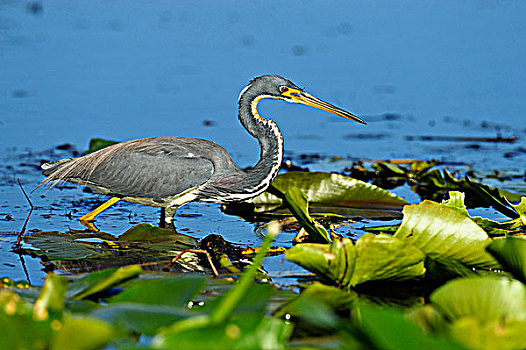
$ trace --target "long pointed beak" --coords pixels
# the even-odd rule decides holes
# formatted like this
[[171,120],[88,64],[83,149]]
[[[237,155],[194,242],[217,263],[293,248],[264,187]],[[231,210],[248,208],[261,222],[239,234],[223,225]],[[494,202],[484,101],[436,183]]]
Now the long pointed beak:
[[297,103],[302,104],[309,106],[326,111],[333,114],[349,119],[362,124],[367,124],[365,121],[353,114],[331,104],[315,97],[303,91],[299,91],[296,93],[291,93],[290,95]]

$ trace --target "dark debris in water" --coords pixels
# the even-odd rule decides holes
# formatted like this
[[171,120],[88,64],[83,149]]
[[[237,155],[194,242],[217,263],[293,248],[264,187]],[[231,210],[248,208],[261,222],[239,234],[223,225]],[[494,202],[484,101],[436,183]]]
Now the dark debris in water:
[[[419,195],[422,200],[429,199],[440,202],[447,197],[449,191],[460,191],[466,193],[468,207],[472,208],[479,207],[488,207],[489,203],[482,199],[462,177],[463,175],[483,179],[482,175],[478,175],[471,169],[461,171],[452,167],[445,166],[439,161],[424,161],[408,160],[405,164],[396,160],[392,163],[388,161],[369,164],[362,162],[356,162],[350,167],[344,169],[343,173],[355,178],[370,182],[383,188],[392,189],[406,184],[411,186],[411,190]],[[507,174],[500,174],[497,170],[483,176],[487,178],[495,178],[503,181],[521,179],[525,176],[519,173]],[[521,194],[500,190],[510,200],[516,202],[520,201]]]
[[457,136],[406,136],[406,140],[412,141],[416,140],[421,141],[432,141],[463,142],[480,142],[503,143],[515,143],[518,139],[515,137],[503,137],[499,136],[495,137],[479,137]]
[[6,221],[10,221],[13,220],[13,216],[10,214],[8,214],[0,213],[0,220]]
[[15,89],[17,90],[13,90],[12,95],[13,98],[25,98],[29,96],[29,91],[22,89]]
[[300,171],[307,172],[310,170],[306,167],[302,167],[293,163],[294,162],[290,159],[286,159],[282,162],[281,167],[282,170],[291,171]]
[[27,12],[33,15],[41,15],[44,9],[42,3],[38,1],[27,2],[26,8]]
[[369,140],[376,140],[388,138],[390,136],[389,134],[381,133],[376,134],[366,133],[353,133],[351,134],[347,134],[343,136],[344,138],[348,139]]
[[526,154],[526,148],[522,147],[518,147],[509,152],[506,152],[504,155],[505,158],[513,158],[522,155]]

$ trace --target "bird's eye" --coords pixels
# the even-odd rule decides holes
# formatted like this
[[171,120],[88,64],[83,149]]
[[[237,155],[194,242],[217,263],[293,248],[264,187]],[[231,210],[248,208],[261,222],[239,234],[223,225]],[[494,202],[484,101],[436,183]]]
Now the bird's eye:
[[289,88],[285,86],[281,86],[279,89],[281,90],[279,91],[283,93],[288,91],[289,89]]

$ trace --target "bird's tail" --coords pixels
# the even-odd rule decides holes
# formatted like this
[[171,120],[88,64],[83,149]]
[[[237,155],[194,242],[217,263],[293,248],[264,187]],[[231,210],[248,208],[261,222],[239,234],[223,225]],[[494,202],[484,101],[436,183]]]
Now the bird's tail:
[[61,160],[50,162],[45,163],[41,165],[42,173],[46,178],[35,188],[37,189],[41,186],[55,181],[56,183],[50,185],[51,188],[57,183],[64,180],[63,177],[62,171],[60,171],[63,166],[69,163],[75,159],[73,158],[67,158]]

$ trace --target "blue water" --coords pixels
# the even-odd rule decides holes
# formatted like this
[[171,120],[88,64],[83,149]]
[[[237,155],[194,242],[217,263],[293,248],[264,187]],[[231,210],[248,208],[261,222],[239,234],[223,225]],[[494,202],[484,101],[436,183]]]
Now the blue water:
[[[176,1],[46,1],[30,12],[27,2],[0,0],[0,157],[4,164],[0,169],[0,244],[9,261],[0,268],[0,276],[20,276],[20,267],[8,249],[27,214],[27,205],[13,178],[18,175],[29,191],[43,179],[35,166],[42,159],[53,160],[70,154],[49,149],[68,142],[81,152],[92,137],[122,140],[161,135],[174,135],[213,139],[228,150],[241,168],[255,163],[259,154],[257,144],[242,128],[236,118],[237,94],[252,77],[268,73],[282,74],[313,94],[349,110],[370,122],[365,127],[310,108],[266,100],[259,105],[261,114],[277,119],[285,138],[286,156],[315,153],[341,156],[347,159],[336,164],[325,162],[310,165],[311,170],[341,170],[351,159],[420,158],[466,163],[481,171],[504,170],[515,173],[524,172],[526,161],[526,20],[526,3],[511,1],[342,1],[336,2],[286,1]],[[76,187],[33,192],[31,197],[37,207],[27,229],[64,230],[68,227],[81,228],[74,219],[96,205],[99,198]],[[194,203],[180,209],[177,225],[199,236],[215,231],[232,241],[248,244],[258,243],[253,224],[221,213],[216,205]],[[120,233],[136,221],[156,222],[157,209],[121,203],[96,222],[106,231]],[[484,143],[448,142],[410,141],[407,136],[427,136],[516,137],[517,142],[509,144]],[[525,190],[524,182],[511,182],[498,185],[517,190]],[[283,245],[292,237],[282,237]]]

